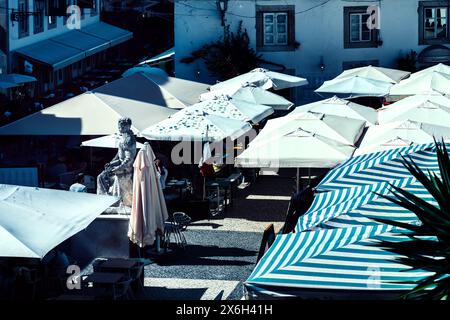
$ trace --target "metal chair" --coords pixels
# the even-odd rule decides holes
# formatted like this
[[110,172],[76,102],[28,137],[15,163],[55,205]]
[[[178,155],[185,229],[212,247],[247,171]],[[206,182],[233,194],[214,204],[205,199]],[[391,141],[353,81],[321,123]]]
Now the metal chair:
[[144,268],[145,264],[142,262],[137,262],[136,266],[134,266],[131,270],[132,285],[131,288],[137,291],[138,290],[145,296],[146,296],[145,292],[144,283]]
[[223,212],[224,211],[225,201],[225,197],[224,190],[220,188],[219,184],[215,182],[213,182],[206,185],[206,197],[209,201],[210,207],[210,215],[214,217],[215,216]]
[[39,274],[39,270],[35,269],[31,269],[26,267],[19,267],[16,269],[17,277],[25,286],[31,287],[31,299],[35,301],[37,287],[41,282],[41,278]]
[[180,226],[181,230],[182,231],[186,230],[188,225],[190,224],[192,220],[188,215],[183,212],[174,212],[173,215],[173,220]]
[[128,300],[130,299],[134,299],[135,298],[133,293],[130,287],[133,280],[132,278],[127,278],[123,280],[114,285],[112,291],[112,300],[116,300],[124,298]]
[[[169,220],[165,222],[164,231],[164,246],[165,250],[169,249],[172,238],[173,237],[176,246],[181,248],[184,250],[187,244],[186,240],[182,232],[188,226],[184,224],[188,221],[184,218],[176,218],[174,217],[169,219]],[[180,219],[181,223],[176,219]]]

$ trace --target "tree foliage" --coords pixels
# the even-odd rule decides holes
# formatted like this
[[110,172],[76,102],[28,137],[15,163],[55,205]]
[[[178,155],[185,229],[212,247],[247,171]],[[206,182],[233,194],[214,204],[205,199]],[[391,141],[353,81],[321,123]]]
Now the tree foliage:
[[247,72],[257,67],[260,61],[262,56],[256,53],[254,49],[250,47],[250,40],[246,29],[242,30],[242,21],[240,21],[236,33],[231,32],[229,25],[225,27],[224,38],[205,45],[200,49],[193,52],[191,56],[180,60],[185,63],[190,63],[201,58],[205,63],[211,75],[216,77],[220,80],[225,80]]
[[397,64],[399,69],[402,70],[412,72],[418,71],[417,70],[416,66],[417,62],[417,54],[415,51],[411,50],[408,54],[397,59]]
[[393,225],[407,230],[409,240],[401,242],[382,241],[380,245],[386,249],[399,255],[398,262],[409,266],[414,270],[421,270],[434,273],[417,283],[414,289],[406,294],[403,298],[441,300],[448,300],[450,291],[450,169],[450,159],[444,142],[435,144],[439,166],[439,175],[424,171],[412,160],[403,159],[403,164],[411,173],[426,189],[433,197],[437,205],[432,204],[405,190],[391,185],[393,195],[384,197],[415,214],[420,221],[419,225],[410,224],[381,219],[377,221]]

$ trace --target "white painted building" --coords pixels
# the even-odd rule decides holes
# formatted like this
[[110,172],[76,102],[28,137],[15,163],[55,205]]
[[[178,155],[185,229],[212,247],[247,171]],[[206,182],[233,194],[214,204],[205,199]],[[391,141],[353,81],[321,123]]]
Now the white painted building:
[[[6,36],[3,53],[6,61],[0,67],[3,73],[14,73],[31,74],[39,79],[35,89],[37,93],[43,93],[53,89],[57,86],[74,79],[95,66],[98,62],[106,60],[106,52],[113,50],[120,44],[132,38],[132,33],[100,21],[101,0],[92,0],[92,8],[82,8],[81,3],[89,3],[89,1],[71,0],[0,0],[0,29]],[[70,5],[79,5],[78,9]],[[70,7],[69,14],[64,15]],[[2,59],[0,54],[0,64]]]
[[159,0],[103,0],[103,11],[108,12],[116,12],[120,11],[124,12],[128,11],[132,11],[144,13],[151,9],[155,5],[162,1]]
[[[396,68],[398,59],[413,50],[420,54],[420,59],[450,62],[450,50],[449,21],[450,1],[420,0],[386,0],[380,1],[328,0],[222,0],[222,6],[226,4],[224,23],[231,26],[230,30],[235,31],[240,20],[248,33],[252,45],[265,60],[284,65],[289,72],[308,78],[311,87],[294,91],[293,98],[297,103],[317,97],[312,91],[325,80],[334,77],[344,69],[369,64]],[[188,64],[180,62],[182,58],[186,57],[206,43],[219,39],[224,34],[219,8],[216,0],[175,0],[175,43],[176,61],[175,68],[176,76],[211,83],[215,81],[208,73],[201,60]],[[367,12],[368,6],[379,6],[379,16],[372,14],[372,18],[379,17],[374,25],[379,25],[379,29],[368,30],[365,23],[370,16]]]

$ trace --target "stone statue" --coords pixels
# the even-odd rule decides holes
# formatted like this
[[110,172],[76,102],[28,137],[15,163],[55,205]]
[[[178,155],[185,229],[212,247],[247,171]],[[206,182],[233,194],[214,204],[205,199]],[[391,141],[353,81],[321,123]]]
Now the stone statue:
[[121,118],[118,122],[119,135],[118,152],[111,162],[107,163],[104,170],[97,178],[97,194],[105,194],[121,197],[121,204],[130,208],[132,204],[133,182],[133,165],[136,154],[136,139],[131,129],[131,119],[127,118]]

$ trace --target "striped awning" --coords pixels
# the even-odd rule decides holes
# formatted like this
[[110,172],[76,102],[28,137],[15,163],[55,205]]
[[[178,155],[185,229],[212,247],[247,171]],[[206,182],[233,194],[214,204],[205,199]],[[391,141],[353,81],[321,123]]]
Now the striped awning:
[[370,225],[376,223],[375,219],[385,219],[402,222],[413,223],[417,221],[416,215],[408,210],[384,198],[383,196],[391,195],[391,185],[404,189],[434,205],[438,204],[421,183],[417,181],[402,163],[403,157],[412,159],[422,170],[439,175],[439,166],[434,143],[415,146],[385,151],[352,158],[341,166],[331,171],[318,186],[318,191],[310,208],[298,221],[295,230],[298,232],[315,228],[327,228],[346,227],[358,225]]
[[[292,291],[289,295],[302,296],[302,290],[326,290],[328,295],[333,291],[350,291],[355,290],[360,293],[367,291],[387,292],[392,291],[404,291],[412,289],[417,281],[433,273],[420,270],[410,270],[408,266],[403,265],[394,260],[399,256],[373,245],[380,240],[397,241],[404,241],[408,238],[400,233],[400,229],[382,224],[347,228],[328,229],[290,234],[278,235],[275,241],[260,261],[248,279],[245,283],[247,290],[260,291],[273,296],[283,296],[285,292]],[[294,288],[296,293],[291,294]]]
[[417,216],[408,210],[382,197],[390,194],[392,185],[414,194],[433,205],[439,205],[421,183],[416,180],[401,162],[402,157],[410,158],[422,169],[439,175],[439,167],[434,144],[425,144],[354,157],[330,172],[319,186],[319,191],[310,208],[299,220],[294,233],[278,236],[269,250],[260,261],[246,283],[247,290],[257,296],[284,297],[328,297],[335,298],[334,294],[342,298],[387,298],[395,298],[398,294],[412,289],[418,281],[433,273],[413,269],[398,262],[399,256],[374,245],[378,241],[407,241],[406,230],[378,223],[375,219],[380,218],[414,224],[419,223]]
[[431,204],[438,206],[438,204],[418,180],[411,176],[409,178],[368,185],[364,185],[352,188],[344,188],[337,190],[317,194],[309,210],[302,216],[298,220],[295,231],[299,232],[316,228],[335,228],[377,224],[376,219],[385,219],[399,222],[410,223],[414,223],[418,222],[417,216],[410,211],[382,197],[381,195],[391,195],[391,191],[390,184],[412,193]]
[[316,188],[318,192],[337,190],[344,188],[387,182],[398,179],[402,179],[410,177],[410,173],[402,163],[402,157],[413,160],[419,167],[433,171],[439,169],[435,149],[434,143],[430,143],[388,150],[380,152],[361,155],[348,160],[328,173]]

